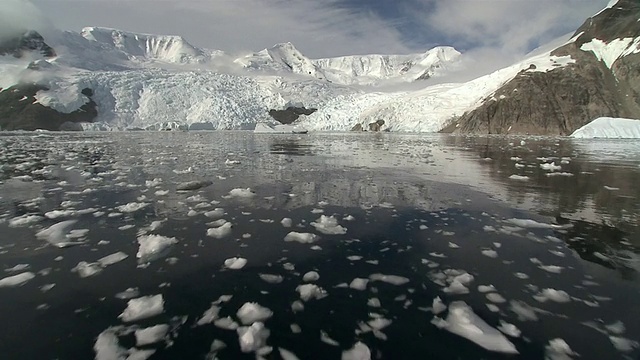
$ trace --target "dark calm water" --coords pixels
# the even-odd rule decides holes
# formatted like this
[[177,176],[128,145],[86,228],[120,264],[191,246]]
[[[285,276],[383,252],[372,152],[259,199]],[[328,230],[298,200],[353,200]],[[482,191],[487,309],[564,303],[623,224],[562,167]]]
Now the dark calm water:
[[[281,359],[292,353],[300,359],[339,359],[359,341],[369,349],[372,359],[640,359],[640,141],[579,141],[557,138],[456,137],[429,135],[356,134],[265,135],[248,132],[167,132],[159,133],[0,134],[0,285],[0,307],[0,359],[135,359],[252,359],[256,352],[241,352],[238,331],[225,329],[218,323],[196,324],[206,310],[223,295],[233,296],[217,303],[219,320],[228,316],[242,327],[236,313],[246,302],[255,302],[273,312],[257,337],[264,339],[257,353],[266,359]],[[438,324],[438,317],[467,330],[444,310],[436,318],[431,307],[436,296],[447,306],[460,300],[493,329],[506,322],[520,330],[503,336],[518,353],[492,352]],[[125,323],[120,317],[130,301],[115,295],[134,288],[133,298],[162,294],[161,313]],[[138,259],[138,239],[150,234],[177,240],[147,261]],[[151,344],[136,343],[135,330],[166,324],[168,331]],[[296,288],[306,283],[321,287],[327,294],[304,302]],[[229,232],[218,238],[206,235],[219,217],[232,224]],[[319,235],[313,244],[283,240],[291,231]],[[55,234],[35,236],[42,230],[67,220],[76,220]],[[342,227],[329,226],[330,235],[315,227],[323,214]],[[112,264],[97,264],[98,259],[120,252],[128,257]],[[247,259],[242,269],[225,268],[225,260],[235,257]],[[7,278],[30,272],[23,284],[11,284]],[[280,275],[278,284],[263,280],[258,274]],[[78,271],[80,261],[89,263],[95,274]],[[572,350],[551,350],[561,338]],[[190,181],[201,182],[188,191],[176,190]],[[62,248],[49,243],[62,240],[78,244]],[[306,282],[302,276],[314,270],[320,277]],[[355,278],[366,279],[363,286],[349,286]],[[291,218],[291,227],[283,226],[281,219]]]

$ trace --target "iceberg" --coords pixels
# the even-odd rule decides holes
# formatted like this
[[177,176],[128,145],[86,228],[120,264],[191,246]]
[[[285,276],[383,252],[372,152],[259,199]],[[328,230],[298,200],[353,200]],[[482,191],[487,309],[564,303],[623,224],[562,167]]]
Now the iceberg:
[[600,117],[585,125],[573,132],[569,137],[576,138],[629,138],[640,138],[640,120],[634,119],[604,117]]
[[278,125],[272,126],[266,123],[257,123],[254,130],[255,133],[270,133],[291,134],[289,133],[298,134],[307,134],[308,130],[298,125]]

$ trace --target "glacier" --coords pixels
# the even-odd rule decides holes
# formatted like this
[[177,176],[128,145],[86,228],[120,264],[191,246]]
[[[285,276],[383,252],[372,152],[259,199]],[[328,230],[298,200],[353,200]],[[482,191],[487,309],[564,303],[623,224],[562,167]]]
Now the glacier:
[[[22,82],[34,82],[44,87],[35,94],[35,101],[63,113],[72,113],[91,100],[96,103],[98,115],[92,123],[81,123],[84,130],[244,129],[253,130],[258,123],[277,124],[268,114],[269,109],[281,109],[302,104],[319,110],[310,115],[301,115],[295,124],[310,131],[347,131],[359,124],[365,129],[373,122],[384,120],[383,130],[406,132],[437,132],[447,125],[450,120],[477,106],[503,84],[535,62],[538,72],[571,63],[571,58],[558,61],[548,53],[531,57],[517,64],[465,83],[447,83],[447,76],[461,70],[463,54],[451,47],[440,46],[419,54],[397,55],[358,55],[321,59],[309,59],[290,43],[282,43],[252,54],[228,54],[222,51],[197,48],[180,36],[142,34],[101,27],[85,27],[80,33],[65,31],[46,35],[45,39],[56,51],[56,57],[46,59],[33,54],[22,60],[0,55],[0,86],[5,89]],[[84,95],[82,89],[91,89],[92,94]]]

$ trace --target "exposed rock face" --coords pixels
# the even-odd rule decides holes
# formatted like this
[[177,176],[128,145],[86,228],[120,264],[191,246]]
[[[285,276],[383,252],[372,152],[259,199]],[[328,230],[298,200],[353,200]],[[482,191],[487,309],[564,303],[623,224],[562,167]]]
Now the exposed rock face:
[[364,129],[362,125],[363,124],[358,123],[352,127],[351,130],[352,131],[356,131],[361,132],[359,131],[364,131]]
[[492,134],[522,134],[567,135],[594,119],[602,116],[640,118],[640,54],[624,53],[609,66],[588,49],[580,49],[583,45],[597,39],[607,44],[618,39],[640,37],[640,3],[634,0],[620,0],[617,4],[588,19],[574,34],[575,40],[552,51],[551,56],[570,56],[576,62],[543,72],[535,71],[535,65],[519,73],[475,109],[466,113],[442,131],[449,132]]
[[27,31],[22,35],[5,41],[0,44],[0,55],[11,55],[17,58],[21,58],[26,52],[38,52],[45,57],[55,57],[56,54],[53,48],[46,44],[43,37],[37,31]]
[[378,132],[381,131],[382,126],[384,126],[385,122],[384,120],[378,120],[374,122],[373,122],[368,125],[370,131]]
[[97,117],[97,104],[90,98],[93,94],[92,90],[87,88],[82,91],[85,96],[89,97],[90,101],[77,110],[71,113],[62,113],[38,103],[35,103],[35,94],[41,90],[46,90],[44,86],[33,84],[21,84],[9,88],[0,92],[0,129],[5,130],[32,130],[41,129],[53,131],[64,130],[79,130],[79,122],[91,122]]
[[285,110],[281,110],[269,109],[269,115],[279,122],[283,124],[287,125],[292,123],[299,118],[300,115],[310,115],[318,110],[314,108],[308,109],[304,107],[289,107]]

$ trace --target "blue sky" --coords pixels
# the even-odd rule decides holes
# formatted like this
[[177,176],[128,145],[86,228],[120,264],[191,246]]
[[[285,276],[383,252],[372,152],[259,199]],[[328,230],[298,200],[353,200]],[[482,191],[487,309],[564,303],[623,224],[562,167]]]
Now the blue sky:
[[[290,41],[306,55],[314,58],[353,54],[422,52],[436,45],[450,45],[463,52],[491,52],[507,59],[518,57],[540,44],[572,31],[588,17],[607,5],[608,0],[30,0],[59,29],[79,31],[83,26],[104,26],[139,32],[182,35],[194,45],[233,52],[256,51],[280,42]],[[2,0],[4,10],[0,9],[6,16],[9,3],[26,3],[28,0]],[[21,11],[25,17],[30,16],[29,11]],[[21,18],[20,23],[29,23]]]

